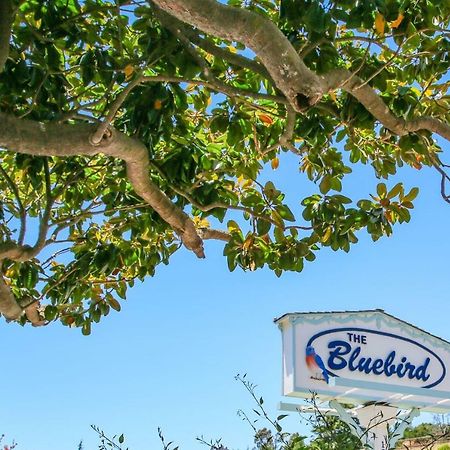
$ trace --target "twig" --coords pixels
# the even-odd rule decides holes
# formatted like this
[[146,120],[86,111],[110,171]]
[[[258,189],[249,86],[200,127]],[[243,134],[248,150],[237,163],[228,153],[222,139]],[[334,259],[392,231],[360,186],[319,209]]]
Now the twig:
[[117,112],[118,111],[128,95],[132,90],[135,87],[141,83],[143,78],[141,72],[136,75],[135,79],[126,86],[120,93],[109,109],[107,116],[97,129],[92,135],[90,139],[93,145],[99,145],[102,141],[107,131]]
[[20,221],[20,231],[19,235],[18,240],[19,245],[22,245],[24,241],[26,230],[26,212],[22,202],[20,196],[18,189],[16,185],[9,176],[7,172],[3,168],[0,164],[0,171],[2,175],[5,179],[16,199],[17,203]]

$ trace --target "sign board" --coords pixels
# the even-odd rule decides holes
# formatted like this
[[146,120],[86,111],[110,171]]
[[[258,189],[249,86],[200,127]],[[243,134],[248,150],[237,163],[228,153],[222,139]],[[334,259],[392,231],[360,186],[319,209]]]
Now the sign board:
[[380,310],[362,311],[298,313],[286,314],[275,320],[282,332],[283,356],[283,395],[294,397],[310,397],[313,391],[320,400],[327,401],[335,399],[341,402],[360,404],[371,401],[382,402],[401,408],[416,407],[430,412],[445,413],[450,412],[450,343]]

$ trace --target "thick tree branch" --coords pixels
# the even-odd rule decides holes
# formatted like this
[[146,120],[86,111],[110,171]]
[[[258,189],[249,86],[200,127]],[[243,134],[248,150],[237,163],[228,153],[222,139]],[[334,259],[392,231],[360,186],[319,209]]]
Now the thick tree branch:
[[99,145],[93,145],[90,140],[97,127],[89,124],[57,124],[53,123],[45,124],[17,118],[11,115],[0,112],[0,147],[5,148],[13,152],[36,155],[64,157],[82,155],[95,155],[99,153],[125,160],[128,178],[137,194],[141,196],[177,233],[186,247],[194,252],[199,257],[203,258],[204,254],[202,242],[196,231],[194,224],[186,214],[171,202],[169,198],[149,179],[149,159],[146,147],[140,142],[110,128]]
[[200,228],[199,231],[200,236],[205,240],[210,240],[208,239],[216,240],[220,240],[226,242],[227,242],[231,239],[231,235],[227,232],[220,230],[208,228]]
[[32,303],[25,307],[24,306],[24,311],[28,320],[32,323],[32,325],[36,327],[39,326],[43,326],[47,324],[46,320],[41,319],[41,317],[39,313],[39,309],[40,305],[39,301],[33,301]]
[[421,130],[427,130],[437,134],[449,141],[450,141],[450,126],[438,119],[433,117],[421,117],[409,121],[404,124],[408,132],[415,132]]
[[0,3],[0,73],[2,72],[7,59],[9,54],[9,44],[11,33],[11,26],[13,19],[14,12],[12,2],[12,0],[1,0]]
[[338,69],[323,76],[318,76],[306,66],[291,44],[272,21],[262,16],[247,10],[221,4],[215,0],[153,0],[159,7],[174,17],[216,37],[232,41],[239,41],[254,51],[268,71],[274,82],[295,110],[300,111],[310,104],[314,104],[328,91],[341,88],[359,100],[377,120],[394,133],[400,136],[423,129],[437,133],[446,139],[450,137],[450,126],[436,119],[427,117],[406,121],[395,116],[385,104],[380,96],[358,76],[345,69]]
[[265,68],[258,62],[245,57],[237,53],[233,53],[226,49],[215,45],[206,39],[202,38],[194,31],[190,29],[184,28],[182,31],[190,41],[208,53],[224,60],[231,64],[251,71],[259,74],[265,78],[271,79],[270,75]]
[[329,90],[334,90],[340,88],[347,92],[357,99],[382,125],[397,135],[401,136],[421,130],[426,130],[435,133],[450,141],[450,126],[436,118],[428,117],[421,117],[407,121],[401,118],[396,117],[389,109],[382,99],[372,87],[364,83],[360,77],[345,69],[337,69],[327,74],[326,79]]
[[318,76],[306,66],[289,41],[273,22],[260,15],[250,11],[225,5],[213,0],[153,0],[159,7],[174,17],[216,37],[232,41],[239,41],[255,52],[269,73],[276,85],[285,96],[294,109],[301,110],[307,106],[316,103],[322,96],[326,90],[322,78]]
[[0,312],[9,320],[17,320],[21,316],[22,312],[22,308],[18,304],[13,295],[9,287],[6,283],[2,274],[0,274]]
[[270,75],[267,71],[265,67],[256,61],[245,57],[237,53],[233,53],[225,48],[219,47],[212,42],[199,36],[198,32],[189,26],[158,8],[157,14],[164,26],[168,26],[173,30],[175,28],[194,44],[210,54],[220,58],[232,64],[259,74],[265,78],[270,79]]
[[230,86],[217,78],[216,78],[212,72],[209,64],[198,51],[187,37],[184,35],[179,27],[180,22],[176,19],[164,12],[158,9],[158,15],[162,24],[168,28],[180,41],[186,50],[201,69],[204,76],[212,89],[223,93],[231,97],[242,94],[246,95],[247,93],[251,96],[255,98],[267,99],[273,97],[267,94],[261,94],[257,92],[248,91]]

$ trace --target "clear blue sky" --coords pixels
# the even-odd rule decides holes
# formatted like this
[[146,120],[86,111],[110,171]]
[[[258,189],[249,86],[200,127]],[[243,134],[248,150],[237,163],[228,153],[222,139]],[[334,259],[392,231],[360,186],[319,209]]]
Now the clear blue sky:
[[[388,312],[450,340],[449,315],[449,280],[448,271],[450,208],[439,196],[439,176],[426,167],[420,171],[405,169],[400,174],[407,187],[418,186],[422,188],[410,223],[396,227],[394,236],[372,243],[369,237],[361,233],[361,241],[347,254],[321,250],[316,262],[308,264],[301,274],[285,274],[279,279],[266,269],[254,273],[228,272],[220,244],[207,242],[207,260],[201,261],[186,251],[179,251],[168,267],[160,267],[156,276],[133,289],[121,313],[113,312],[85,338],[78,329],[69,329],[56,324],[38,329],[0,323],[0,341],[3,364],[1,390],[0,432],[18,441],[20,450],[75,450],[81,438],[85,443],[85,449],[98,448],[95,433],[88,427],[93,422],[111,434],[124,432],[130,450],[160,449],[156,427],[161,426],[167,438],[185,449],[203,448],[194,438],[203,434],[207,439],[222,437],[225,444],[234,449],[243,449],[252,444],[251,430],[235,413],[240,407],[251,411],[252,404],[246,392],[233,378],[236,373],[245,373],[257,384],[269,411],[275,414],[281,388],[281,348],[279,331],[272,321],[274,317],[290,311],[383,308]],[[300,212],[299,199],[314,188],[298,172],[294,155],[285,155],[277,172],[268,170],[268,176],[287,189],[291,203]],[[375,190],[376,182],[369,171],[359,170],[344,183],[343,194],[359,193],[362,198]],[[286,422],[291,431],[306,431],[295,418]]]

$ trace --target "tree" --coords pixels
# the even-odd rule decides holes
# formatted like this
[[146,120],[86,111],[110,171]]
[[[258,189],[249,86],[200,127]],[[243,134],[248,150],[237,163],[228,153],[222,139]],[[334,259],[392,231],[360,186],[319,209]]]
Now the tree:
[[450,430],[448,420],[443,416],[435,416],[435,423],[422,423],[414,427],[408,427],[405,431],[403,436],[404,440],[397,443],[397,447],[400,448],[408,449],[413,446],[422,449],[427,449],[436,447],[440,450],[445,449],[448,444],[442,444],[450,439]]
[[[378,177],[386,179],[404,164],[420,169],[422,165],[433,166],[442,176],[441,193],[448,203],[446,166],[441,160],[439,143],[450,139],[448,82],[450,4],[444,1],[370,0],[364,2],[313,0],[229,0],[228,5],[214,0],[84,0],[3,0],[0,4],[0,96],[1,198],[0,221],[0,311],[6,319],[42,325],[58,319],[67,325],[81,327],[84,334],[113,308],[119,310],[128,286],[153,274],[158,263],[166,263],[181,246],[204,258],[203,240],[220,239],[230,269],[254,270],[266,265],[278,275],[286,270],[301,271],[305,261],[312,261],[321,246],[348,251],[363,228],[375,239],[391,233],[394,224],[408,221],[417,189],[406,192],[402,184],[388,187],[381,182],[371,199],[351,199],[341,193],[343,180],[354,164],[370,164]],[[294,153],[306,178],[317,184],[317,193],[302,199],[302,217],[296,217],[274,182],[260,182],[263,168],[276,170],[285,151]],[[237,222],[229,218],[236,211],[244,217]]]

